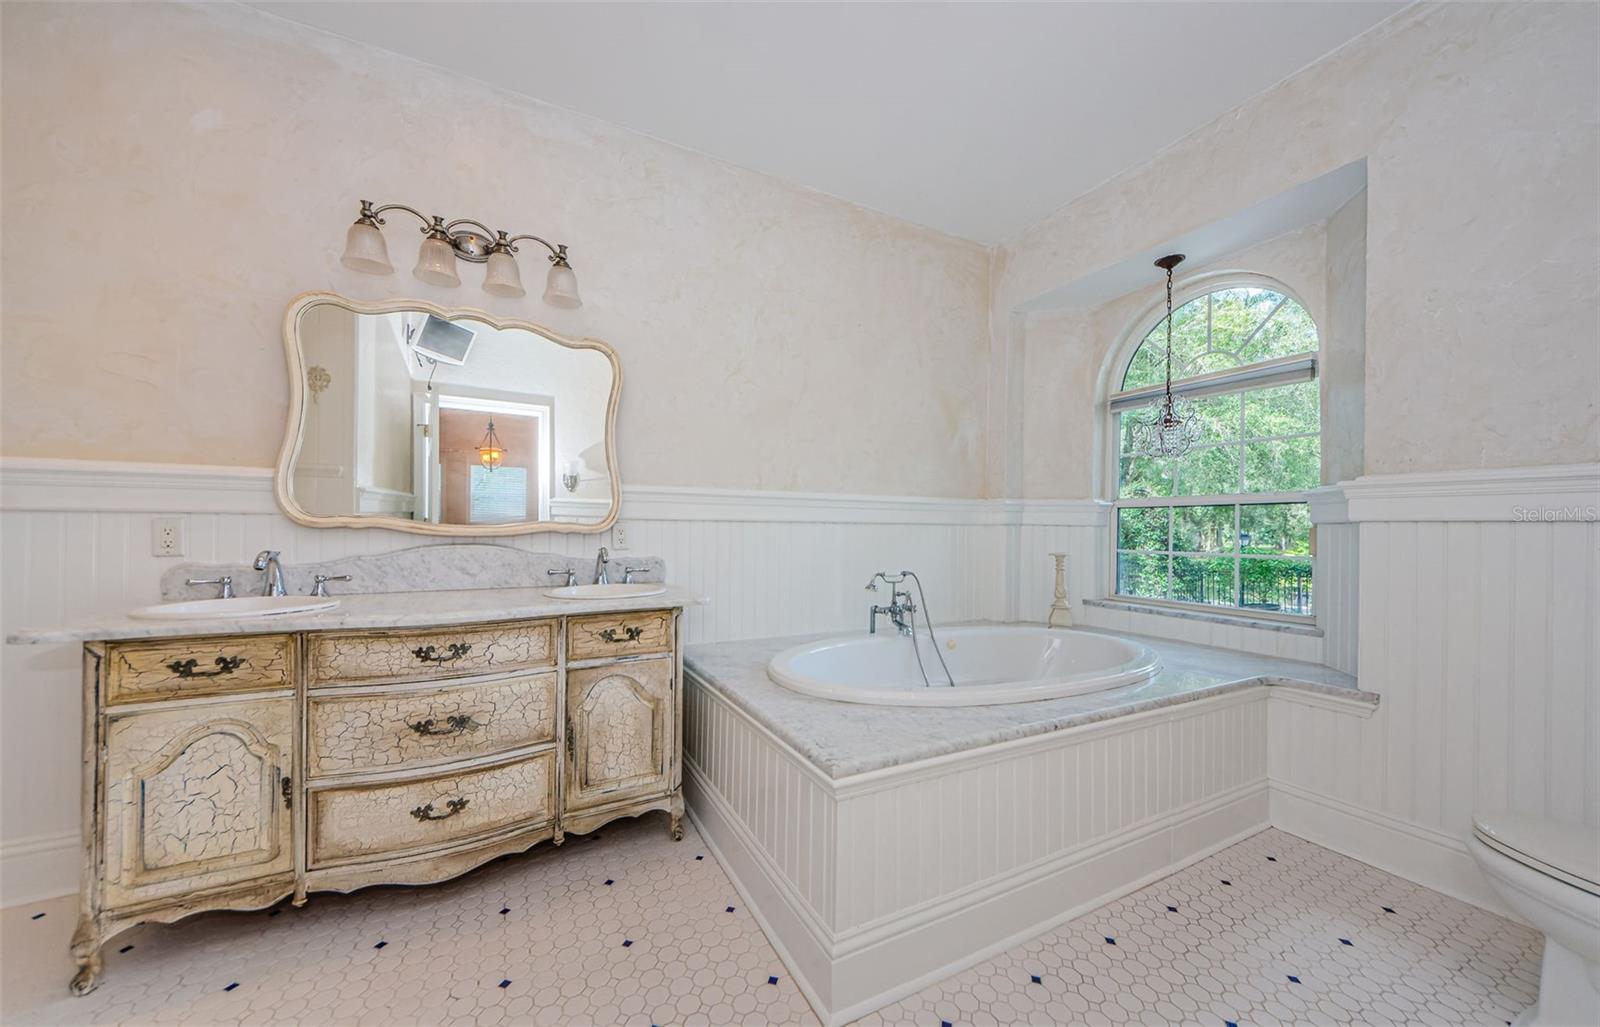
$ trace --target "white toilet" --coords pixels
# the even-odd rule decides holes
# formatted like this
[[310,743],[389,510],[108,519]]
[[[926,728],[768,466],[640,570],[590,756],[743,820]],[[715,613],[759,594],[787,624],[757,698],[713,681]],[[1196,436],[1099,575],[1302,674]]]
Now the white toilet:
[[1583,826],[1498,811],[1476,815],[1469,849],[1496,891],[1512,909],[1546,936],[1538,1001],[1515,1020],[1516,1025],[1600,1025],[1600,832]]

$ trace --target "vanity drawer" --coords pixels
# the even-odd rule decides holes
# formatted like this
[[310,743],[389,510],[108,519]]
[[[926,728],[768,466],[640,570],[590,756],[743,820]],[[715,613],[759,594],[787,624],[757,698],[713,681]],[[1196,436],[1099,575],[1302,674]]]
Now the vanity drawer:
[[106,704],[153,701],[293,687],[293,639],[289,636],[216,637],[115,644],[108,648],[106,670]]
[[379,693],[334,693],[308,699],[307,766],[311,776],[414,767],[446,761],[479,757],[555,740],[558,674],[547,673],[417,690],[387,689]]
[[572,618],[568,623],[567,660],[573,661],[609,657],[671,652],[673,640],[673,616],[669,610],[632,613],[604,614]]
[[471,770],[399,781],[341,788],[313,789],[310,793],[309,864],[312,868],[451,845],[513,826],[534,827],[553,818],[555,773],[554,752],[548,751]]
[[309,636],[309,667],[310,685],[343,685],[387,681],[416,681],[551,667],[556,664],[555,621],[519,621],[425,631],[353,632],[320,633]]

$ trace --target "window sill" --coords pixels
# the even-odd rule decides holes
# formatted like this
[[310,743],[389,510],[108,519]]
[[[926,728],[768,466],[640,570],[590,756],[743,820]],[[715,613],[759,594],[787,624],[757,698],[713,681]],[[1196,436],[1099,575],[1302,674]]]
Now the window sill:
[[1312,625],[1302,625],[1274,619],[1252,617],[1247,614],[1228,614],[1197,610],[1182,609],[1121,599],[1085,599],[1080,602],[1084,606],[1191,620],[1312,637],[1323,637],[1324,633],[1321,629]]

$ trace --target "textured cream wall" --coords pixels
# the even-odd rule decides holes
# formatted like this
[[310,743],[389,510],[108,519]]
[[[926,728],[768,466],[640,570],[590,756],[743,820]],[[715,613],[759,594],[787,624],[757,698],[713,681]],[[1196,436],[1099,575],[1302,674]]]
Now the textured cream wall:
[[[1017,305],[1126,257],[1202,227],[1364,156],[1368,161],[1365,434],[1367,474],[1589,461],[1600,457],[1600,339],[1600,75],[1595,58],[1600,9],[1596,4],[1489,4],[1423,5],[1408,11],[1068,205],[997,253],[992,322],[1001,338]],[[991,487],[1004,478],[1004,465],[991,460]]]
[[[1029,498],[1107,497],[1097,478],[1102,428],[1096,392],[1111,352],[1165,295],[1160,270],[1151,267],[1152,285],[1091,308],[1035,316],[1024,326],[1022,362],[1022,496]],[[1335,343],[1328,331],[1326,224],[1318,223],[1201,265],[1184,265],[1176,287],[1199,275],[1231,271],[1251,272],[1276,278],[1299,296],[1318,325],[1325,351]]]
[[[626,368],[618,438],[625,483],[979,496],[987,364],[988,253],[985,249],[404,59],[234,7],[5,5],[3,17],[3,453],[17,455],[267,466],[275,458],[287,399],[278,323],[292,296],[327,288],[366,300],[401,295],[482,307],[612,342]],[[532,295],[514,303],[483,294],[471,267],[458,290],[433,289],[409,276],[419,234],[403,214],[385,232],[398,273],[384,279],[345,271],[338,263],[345,228],[363,196],[481,220],[569,242],[587,305],[578,312],[555,311],[538,301],[543,264],[534,252],[522,264]]]

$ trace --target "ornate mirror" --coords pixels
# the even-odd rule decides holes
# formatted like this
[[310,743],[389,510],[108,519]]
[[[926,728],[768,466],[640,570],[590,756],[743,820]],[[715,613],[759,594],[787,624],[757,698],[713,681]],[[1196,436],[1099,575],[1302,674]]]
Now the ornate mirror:
[[595,340],[572,340],[530,322],[498,319],[473,309],[446,309],[416,299],[364,304],[329,293],[308,293],[294,300],[285,316],[284,335],[291,388],[288,425],[274,480],[278,502],[289,518],[310,526],[366,526],[447,535],[501,535],[542,531],[599,532],[614,523],[620,499],[613,433],[622,372],[612,348]]

